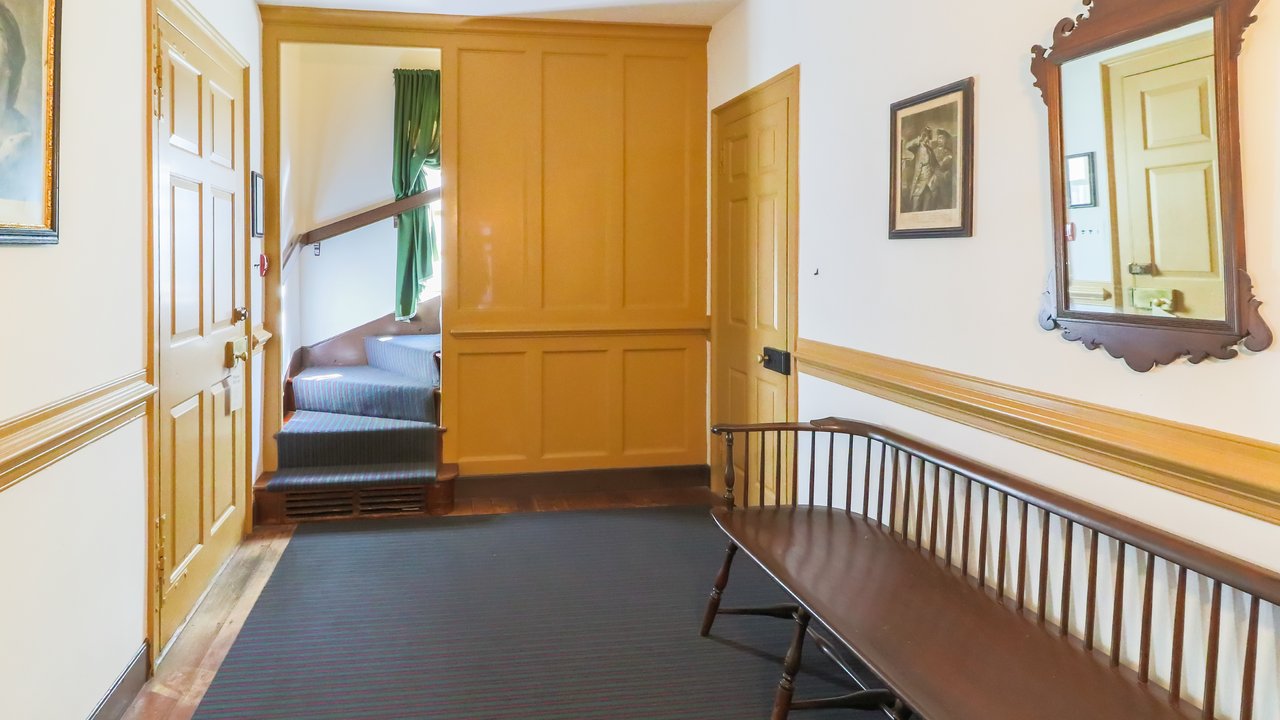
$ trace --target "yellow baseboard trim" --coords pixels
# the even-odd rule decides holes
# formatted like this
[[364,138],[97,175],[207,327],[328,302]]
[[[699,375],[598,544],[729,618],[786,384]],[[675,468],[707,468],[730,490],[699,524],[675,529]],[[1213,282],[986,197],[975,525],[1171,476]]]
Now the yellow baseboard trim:
[[801,372],[906,406],[1019,441],[1019,442],[1271,522],[1280,523],[1280,445],[1075,400],[852,349],[801,338],[796,356]]
[[12,487],[21,481],[124,425],[145,415],[147,402],[156,392],[156,388],[147,382],[145,370],[82,392],[20,416],[0,423],[0,492]]

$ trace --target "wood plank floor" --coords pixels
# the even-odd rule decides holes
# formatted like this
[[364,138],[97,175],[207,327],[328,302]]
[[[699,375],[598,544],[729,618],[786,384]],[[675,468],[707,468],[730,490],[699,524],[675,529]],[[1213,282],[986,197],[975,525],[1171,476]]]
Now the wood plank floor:
[[[160,664],[156,675],[148,682],[125,715],[125,720],[188,720],[192,717],[292,536],[295,525],[265,527],[254,532],[237,550]],[[460,499],[453,515],[477,515],[536,512],[699,505],[712,505],[720,501],[708,488],[688,487],[654,490],[545,494],[515,497],[476,497]]]

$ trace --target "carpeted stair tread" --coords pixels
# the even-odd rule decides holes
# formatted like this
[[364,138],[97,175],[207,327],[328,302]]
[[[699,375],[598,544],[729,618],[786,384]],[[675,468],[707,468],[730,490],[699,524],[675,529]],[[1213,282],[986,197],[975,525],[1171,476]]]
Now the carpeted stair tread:
[[309,411],[297,411],[276,436],[280,468],[289,468],[362,465],[413,462],[435,462],[437,426],[431,423],[405,420]]
[[280,492],[304,490],[379,487],[399,487],[434,483],[436,479],[435,463],[418,462],[414,463],[392,463],[386,464],[294,468],[278,470],[267,483],[266,489],[273,492]]
[[434,422],[434,384],[383,369],[366,365],[345,367],[311,367],[298,374],[292,381],[295,403],[298,410],[430,422]]
[[434,386],[439,384],[440,379],[436,368],[435,355],[441,348],[441,336],[437,334],[427,335],[373,336],[365,338],[365,348],[369,365],[421,381],[429,383]]

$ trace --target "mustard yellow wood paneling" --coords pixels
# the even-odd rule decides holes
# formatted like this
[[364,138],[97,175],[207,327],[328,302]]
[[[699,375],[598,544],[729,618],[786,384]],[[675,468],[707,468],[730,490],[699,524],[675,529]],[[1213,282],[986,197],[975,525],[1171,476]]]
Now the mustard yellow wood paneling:
[[699,305],[705,308],[706,224],[691,225],[694,214],[704,218],[705,194],[691,199],[690,154],[703,152],[704,114],[698,111],[699,123],[691,128],[688,63],[676,58],[628,57],[625,64],[625,185],[626,211],[625,215],[624,304],[632,312],[653,309],[681,311]]
[[[584,469],[701,464],[706,463],[706,385],[707,342],[703,333],[694,334],[534,336],[453,341],[446,350],[445,365],[458,367],[446,392],[446,426],[467,427],[455,442],[463,475]],[[449,397],[465,397],[465,402],[449,403]]]
[[706,463],[707,332],[705,47],[702,43],[561,37],[464,40],[443,61],[446,88],[445,177],[457,178],[455,215],[446,189],[446,228],[456,222],[456,236],[446,234],[444,320],[446,331],[443,386],[447,460],[458,462],[464,475]]
[[[707,418],[706,53],[707,28],[554,22],[263,7],[267,206],[279,207],[279,155],[280,47],[291,42],[440,48],[442,55],[444,339],[443,387],[446,460],[461,463],[463,474],[524,472],[705,463]],[[282,315],[278,292],[279,219],[268,214],[266,248],[278,255],[267,279],[267,330],[274,330]],[[268,347],[265,433],[278,429],[280,357]],[[263,460],[271,467],[274,449],[268,448]]]
[[611,306],[610,289],[618,282],[609,270],[617,266],[619,235],[615,222],[623,202],[618,186],[622,159],[616,123],[621,92],[615,89],[613,59],[603,54],[548,53],[543,59],[543,231],[542,254],[543,276],[542,305],[544,309],[606,311]]
[[458,396],[466,395],[466,402],[457,402],[458,422],[445,425],[470,428],[470,432],[454,434],[459,440],[459,453],[471,462],[484,463],[521,460],[529,456],[528,432],[526,428],[531,393],[537,392],[537,386],[529,382],[531,353],[505,348],[501,351],[490,350],[458,352],[452,359],[458,369],[456,377],[456,392]]
[[580,398],[584,388],[609,388],[613,373],[611,366],[613,359],[609,350],[595,349],[591,350],[553,350],[542,353],[542,458],[607,458],[612,451],[611,428],[616,413],[615,398],[607,396],[583,403]]
[[628,456],[639,456],[678,453],[686,450],[689,435],[688,416],[670,416],[671,408],[683,408],[695,403],[705,404],[705,396],[692,398],[689,378],[690,372],[703,373],[702,367],[691,356],[692,348],[631,348],[623,351],[623,453]]
[[459,309],[483,312],[502,309],[521,309],[527,306],[529,272],[526,249],[529,230],[525,193],[528,144],[523,135],[533,116],[527,53],[466,50],[458,52],[457,68],[458,88],[465,100],[458,105],[459,122],[456,130],[459,159],[465,169],[456,176],[459,241],[447,259],[455,259],[457,284],[452,294]]

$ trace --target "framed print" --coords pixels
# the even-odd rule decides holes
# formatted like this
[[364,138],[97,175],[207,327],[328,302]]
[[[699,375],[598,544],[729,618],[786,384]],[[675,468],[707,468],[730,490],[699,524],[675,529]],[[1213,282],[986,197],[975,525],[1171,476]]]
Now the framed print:
[[60,0],[0,0],[0,244],[50,244],[58,241],[57,214],[58,59],[59,51]]
[[891,159],[890,238],[971,237],[973,233],[973,115],[974,78],[970,78],[894,104],[891,109]]
[[1098,203],[1096,191],[1095,156],[1093,152],[1066,156],[1068,207],[1073,208],[1087,208],[1096,207]]
[[251,174],[251,233],[253,238],[261,238],[265,236],[264,199],[264,176],[254,170]]

